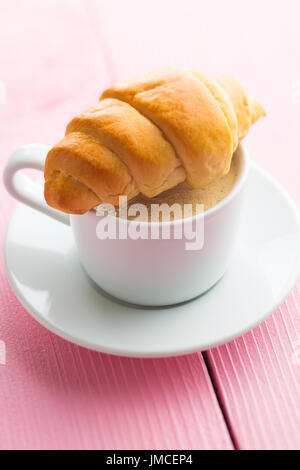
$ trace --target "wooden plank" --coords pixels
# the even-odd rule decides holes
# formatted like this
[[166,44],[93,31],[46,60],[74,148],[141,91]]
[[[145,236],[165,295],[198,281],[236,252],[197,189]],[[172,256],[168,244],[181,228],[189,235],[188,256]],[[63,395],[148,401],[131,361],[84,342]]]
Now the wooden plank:
[[7,363],[1,367],[0,410],[1,418],[0,445],[2,449],[197,449],[231,449],[231,443],[224,423],[201,355],[161,360],[136,360],[103,355],[70,344],[56,337],[41,327],[29,317],[15,299],[1,273],[3,281],[0,300],[1,320],[1,338],[6,343]]
[[[113,0],[108,3],[104,1],[98,2],[101,20],[105,33],[107,48],[112,54],[116,76],[123,78],[166,65],[197,68],[215,72],[228,72],[236,74],[250,90],[262,100],[268,112],[268,118],[260,122],[247,137],[246,142],[251,158],[270,172],[286,187],[299,206],[299,176],[300,166],[298,138],[300,112],[299,39],[299,2],[291,1],[284,10],[280,4],[269,0],[249,1],[246,10],[243,2],[232,0],[224,2],[213,0],[205,3],[191,0],[155,1],[148,2],[131,0],[122,3]],[[298,288],[268,321],[244,337],[206,354],[237,446],[241,448],[299,448],[300,415],[299,376],[300,339],[299,316],[299,283]]]
[[[49,333],[29,316],[17,301],[6,279],[2,253],[0,263],[0,330],[1,352],[5,346],[6,358],[0,357],[0,449],[232,449],[231,441],[201,354],[185,357],[160,360],[133,360],[99,354],[70,344]],[[103,50],[101,35],[97,31],[97,18],[86,2],[72,1],[14,1],[7,3],[0,20],[1,41],[0,70],[7,89],[6,105],[0,106],[1,126],[1,169],[10,152],[21,144],[35,141],[52,144],[62,136],[67,120],[96,100],[100,89],[105,87],[112,78],[108,52]],[[0,191],[1,210],[0,219],[0,240],[3,244],[5,228],[14,203],[1,186]]]
[[207,356],[213,372],[213,376],[236,443],[239,449],[300,449],[300,315],[300,281],[294,291],[271,318],[244,336],[223,346],[207,352]]

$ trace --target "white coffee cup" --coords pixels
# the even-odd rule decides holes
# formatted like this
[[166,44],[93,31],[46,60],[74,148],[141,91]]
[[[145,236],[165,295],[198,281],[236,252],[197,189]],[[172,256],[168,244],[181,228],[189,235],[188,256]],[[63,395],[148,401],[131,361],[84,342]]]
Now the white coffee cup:
[[[237,236],[245,184],[247,179],[249,163],[245,147],[241,143],[237,150],[240,154],[241,168],[237,181],[227,196],[218,204],[204,213],[185,219],[157,223],[161,231],[168,224],[171,235],[170,239],[163,239],[160,233],[159,239],[132,239],[128,237],[124,239],[99,239],[97,228],[101,218],[93,210],[83,215],[67,215],[48,206],[44,199],[41,185],[28,178],[21,170],[27,168],[37,169],[43,171],[45,160],[49,147],[43,145],[33,144],[19,148],[10,158],[4,172],[4,182],[7,189],[13,197],[55,219],[71,226],[81,262],[85,270],[95,283],[112,296],[130,303],[148,306],[159,306],[170,305],[186,301],[203,294],[221,279],[229,265]],[[184,236],[180,239],[174,239],[173,234],[184,221],[192,225],[202,223],[204,230],[204,242],[202,248],[197,250],[187,250],[187,240]],[[138,222],[121,219],[116,219],[117,228],[128,229],[130,224],[138,224]],[[145,228],[151,229],[152,222],[143,222]]]

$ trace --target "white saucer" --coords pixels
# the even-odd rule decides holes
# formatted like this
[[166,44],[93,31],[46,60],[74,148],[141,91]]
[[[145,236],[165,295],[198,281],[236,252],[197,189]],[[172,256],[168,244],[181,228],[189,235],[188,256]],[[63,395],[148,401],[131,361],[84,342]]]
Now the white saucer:
[[10,221],[5,242],[5,257],[8,278],[19,300],[34,318],[50,330],[68,340],[83,346],[103,352],[127,356],[156,357],[183,354],[207,349],[231,340],[257,325],[276,309],[288,294],[298,278],[300,263],[300,228],[298,212],[294,204],[276,181],[256,166],[252,165],[249,178],[238,246],[230,268],[221,281],[203,296],[184,304],[166,308],[142,308],[118,303],[100,291],[88,280],[79,263],[70,228],[22,205],[18,205]]

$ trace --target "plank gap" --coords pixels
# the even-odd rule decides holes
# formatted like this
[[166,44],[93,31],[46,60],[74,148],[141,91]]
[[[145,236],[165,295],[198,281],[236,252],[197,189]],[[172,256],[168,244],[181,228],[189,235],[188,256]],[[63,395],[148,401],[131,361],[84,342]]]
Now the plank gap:
[[219,392],[219,387],[218,387],[216,379],[215,379],[213,370],[210,364],[210,362],[206,351],[203,351],[202,354],[205,365],[211,381],[212,386],[214,390],[218,403],[219,406],[224,419],[226,427],[230,437],[234,450],[240,450],[239,445],[235,437],[233,427],[231,423],[230,418],[227,413],[226,408],[222,401],[221,395]]

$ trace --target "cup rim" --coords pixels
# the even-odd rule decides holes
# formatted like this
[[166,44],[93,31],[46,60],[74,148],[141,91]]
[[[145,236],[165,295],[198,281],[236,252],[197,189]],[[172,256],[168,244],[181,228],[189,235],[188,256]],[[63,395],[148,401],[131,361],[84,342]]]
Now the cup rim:
[[[116,219],[117,219],[119,223],[132,224],[132,223],[141,226],[175,226],[183,223],[193,222],[202,218],[206,218],[210,217],[214,215],[220,211],[230,203],[237,195],[241,190],[246,182],[249,170],[249,161],[248,152],[244,144],[240,142],[236,150],[241,152],[242,162],[242,168],[234,185],[230,192],[219,202],[214,206],[207,210],[199,214],[193,215],[194,216],[168,221],[157,221],[159,222],[139,221],[126,219],[115,216],[109,216]],[[84,215],[91,215],[94,217],[98,217],[94,210],[94,214],[92,210]]]

